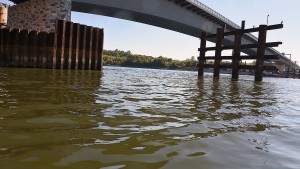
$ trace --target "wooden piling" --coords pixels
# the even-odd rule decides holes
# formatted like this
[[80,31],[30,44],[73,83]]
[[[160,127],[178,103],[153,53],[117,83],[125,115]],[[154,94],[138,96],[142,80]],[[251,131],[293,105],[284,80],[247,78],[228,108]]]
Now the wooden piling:
[[73,25],[73,30],[72,47],[72,56],[71,65],[71,69],[78,69],[79,48],[80,28],[80,24],[76,23],[74,24]]
[[239,76],[239,67],[240,59],[241,47],[242,31],[243,30],[237,29],[235,32],[234,47],[233,51],[234,53],[233,52],[232,65],[232,80],[238,80]]
[[207,34],[206,32],[202,32],[201,35],[201,39],[200,37],[201,41],[200,48],[199,47],[200,52],[198,60],[198,77],[203,77],[204,73],[205,56],[206,52],[206,40],[207,40],[206,38]]
[[78,65],[78,69],[84,69],[85,57],[86,41],[86,25],[80,25],[80,31],[79,46],[79,52]]
[[91,64],[92,52],[92,48],[93,32],[93,28],[90,26],[87,27],[86,36],[86,47],[85,62],[85,68],[86,70],[90,70],[91,68]]
[[37,48],[38,32],[36,31],[31,31],[29,34],[29,61],[29,67],[36,67],[37,59]]
[[10,36],[10,50],[11,50],[10,52],[8,64],[10,64],[7,66],[12,67],[18,67],[18,63],[20,58],[19,49],[19,34],[20,30],[18,29],[13,29],[12,31],[11,29]]
[[56,24],[57,39],[57,43],[56,60],[56,68],[58,69],[62,69],[63,67],[64,62],[64,58],[65,38],[66,25],[66,21],[64,20],[58,20]]
[[103,68],[103,55],[104,39],[104,30],[102,29],[100,29],[100,32],[99,37],[100,35],[99,42],[98,52],[97,61],[97,70],[102,70]]
[[294,67],[293,72],[293,78],[296,78],[296,69]]
[[52,33],[35,31],[14,29],[15,30],[5,29],[0,29],[0,66],[24,67],[62,69],[84,69],[89,70],[102,69],[103,41],[103,29],[100,29],[84,25],[76,24],[62,20],[58,20],[56,26],[56,32]]
[[73,28],[73,23],[71,22],[66,22],[65,39],[65,47],[64,58],[63,69],[70,69],[71,67],[72,48],[72,44]]
[[215,78],[219,78],[220,74],[220,66],[221,60],[222,48],[223,38],[224,28],[218,28],[217,31],[216,48],[215,55],[214,72],[213,77]]
[[[241,24],[241,30],[244,31],[245,29],[245,20],[243,20]],[[242,33],[243,33],[243,32],[242,31]]]
[[47,66],[46,60],[47,60],[46,56],[47,48],[46,43],[47,45],[47,39],[48,33],[46,32],[39,32],[38,37],[38,51],[37,49],[38,53],[37,66],[39,68],[46,68]]
[[20,67],[25,67],[25,68],[29,67],[29,63],[28,54],[29,56],[28,50],[29,46],[28,45],[28,41],[29,31],[27,30],[21,30],[20,35],[20,61],[19,63]]
[[290,70],[289,66],[288,68],[287,66],[286,72],[284,73],[286,73],[285,77],[288,78],[289,78]]
[[4,66],[4,60],[3,49],[3,45],[4,33],[3,29],[0,29],[0,66]]
[[267,26],[268,25],[261,25],[260,24],[259,29],[258,45],[257,52],[256,68],[255,73],[255,81],[262,81],[263,75],[264,60],[266,45]]
[[99,29],[97,28],[93,28],[93,35],[92,50],[91,66],[91,70],[96,70],[97,68],[97,57],[98,53],[99,39]]
[[49,33],[47,37],[46,46],[46,55],[45,53],[46,59],[46,68],[50,69],[55,68],[55,63],[54,59],[56,54],[55,46],[56,42],[56,34],[54,33]]
[[8,61],[9,63],[9,56],[11,55],[10,48],[10,29],[4,29],[3,45],[3,49],[4,61],[5,62],[4,65],[5,66],[7,67],[9,65]]

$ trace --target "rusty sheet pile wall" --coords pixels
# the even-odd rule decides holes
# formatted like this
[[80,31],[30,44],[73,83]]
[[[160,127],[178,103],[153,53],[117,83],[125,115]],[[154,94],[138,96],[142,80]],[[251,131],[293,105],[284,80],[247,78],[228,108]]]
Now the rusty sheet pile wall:
[[101,70],[103,63],[102,59],[103,51],[103,40],[104,34],[102,29],[65,21],[60,19],[57,24],[56,32],[52,33],[26,30],[14,29],[0,29],[0,67],[14,67],[37,68],[60,69],[74,69],[97,70]]

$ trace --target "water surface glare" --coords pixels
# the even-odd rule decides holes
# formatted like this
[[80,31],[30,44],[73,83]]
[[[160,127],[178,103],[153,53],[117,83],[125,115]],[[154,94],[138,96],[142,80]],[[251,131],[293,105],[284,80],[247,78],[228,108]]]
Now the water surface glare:
[[164,70],[138,69],[111,67],[105,67],[102,73],[95,71],[80,71],[0,68],[0,163],[1,169],[31,169],[35,168],[52,169],[79,169],[83,168],[92,169],[152,169],[156,168],[171,169],[180,169],[185,168],[194,169],[244,169],[248,168],[279,169],[300,169],[300,98],[299,89],[300,80],[289,79],[266,78],[260,83],[255,83],[252,76],[241,76],[239,82],[232,82],[229,75],[222,75],[219,80],[214,80],[211,74],[206,74],[203,79],[198,79],[196,72]]

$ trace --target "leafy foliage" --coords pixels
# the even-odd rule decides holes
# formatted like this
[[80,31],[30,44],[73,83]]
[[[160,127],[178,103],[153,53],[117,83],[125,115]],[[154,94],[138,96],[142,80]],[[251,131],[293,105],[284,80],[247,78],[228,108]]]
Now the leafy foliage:
[[123,66],[134,67],[156,68],[173,69],[195,70],[196,70],[197,66],[197,61],[193,55],[190,59],[183,60],[185,61],[173,60],[173,59],[160,56],[156,58],[155,57],[136,54],[132,54],[131,51],[122,51],[117,49],[115,50],[104,50],[104,64],[107,65]]

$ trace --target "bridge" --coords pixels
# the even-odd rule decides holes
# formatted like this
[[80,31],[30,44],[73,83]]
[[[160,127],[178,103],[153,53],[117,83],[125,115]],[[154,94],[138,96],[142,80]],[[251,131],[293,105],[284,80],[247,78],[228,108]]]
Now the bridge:
[[[197,0],[112,0],[72,0],[72,11],[94,14],[118,18],[137,22],[151,25],[171,30],[195,37],[199,38],[202,31],[208,32],[208,34],[212,34],[216,33],[217,28],[224,27],[225,25],[225,31],[232,31],[236,29],[240,29],[241,27]],[[280,58],[277,60],[272,60],[273,64],[275,63],[279,70],[283,70],[286,67],[290,67],[299,68],[299,66],[276,50],[272,48],[267,48],[266,54],[272,55],[276,55]],[[244,34],[242,41],[243,44],[250,44],[257,43],[257,38],[251,34]],[[226,45],[232,45],[234,40],[231,36],[225,38],[224,43]],[[256,49],[248,49],[243,51],[245,53],[251,55],[256,55]],[[17,3],[28,1],[26,0],[11,0]],[[208,39],[212,42],[215,42],[215,39]]]

